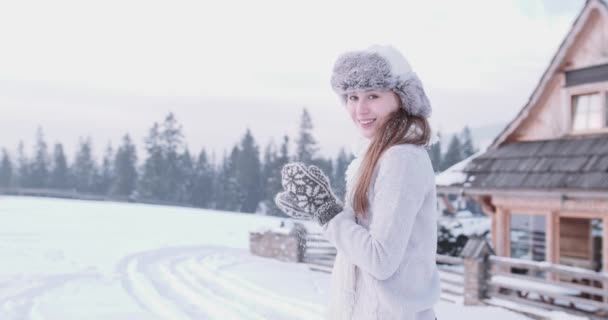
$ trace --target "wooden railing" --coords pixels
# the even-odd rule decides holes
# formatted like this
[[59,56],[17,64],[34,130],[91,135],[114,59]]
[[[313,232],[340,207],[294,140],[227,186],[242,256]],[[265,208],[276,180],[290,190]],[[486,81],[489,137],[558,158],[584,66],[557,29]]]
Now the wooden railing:
[[309,266],[311,270],[331,273],[337,252],[335,248],[319,233],[308,233],[306,236],[306,244],[303,259],[303,263],[305,263]]
[[442,299],[451,302],[460,303],[464,294],[464,258],[437,254],[436,256],[437,266],[439,270],[440,280],[442,295]]
[[[437,255],[438,268],[440,271],[440,276],[442,291],[444,294],[444,299],[453,302],[460,300],[464,293],[463,258],[444,255]],[[337,252],[335,248],[319,233],[308,233],[306,237],[306,247],[304,252],[303,263],[307,264],[311,270],[331,273]]]
[[[608,273],[595,272],[590,270],[543,262],[528,261],[505,257],[489,256],[490,276],[488,280],[488,292],[489,296],[553,310],[559,310],[593,318],[604,319],[608,318]],[[514,268],[518,273],[513,273]]]
[[[536,262],[490,255],[487,262],[488,275],[487,279],[483,280],[486,284],[488,298],[497,298],[552,310],[557,310],[589,317],[593,319],[608,319],[608,273],[600,273],[585,269],[543,262]],[[463,258],[437,254],[436,259],[440,275],[442,294],[442,300],[461,303],[465,292],[464,277],[465,271]],[[306,238],[306,247],[303,261],[313,270],[330,273],[336,256],[336,249],[318,233],[309,233]]]

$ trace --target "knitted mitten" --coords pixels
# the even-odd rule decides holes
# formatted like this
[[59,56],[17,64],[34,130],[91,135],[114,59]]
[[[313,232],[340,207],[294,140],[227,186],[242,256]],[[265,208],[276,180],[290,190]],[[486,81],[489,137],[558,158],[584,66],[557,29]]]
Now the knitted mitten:
[[312,165],[308,167],[301,163],[289,163],[284,166],[281,173],[282,177],[282,184],[285,191],[278,194],[275,198],[275,202],[279,208],[287,214],[295,218],[312,219],[323,225],[328,222],[337,214],[343,210],[342,205],[333,192],[330,185],[329,180],[318,167]]

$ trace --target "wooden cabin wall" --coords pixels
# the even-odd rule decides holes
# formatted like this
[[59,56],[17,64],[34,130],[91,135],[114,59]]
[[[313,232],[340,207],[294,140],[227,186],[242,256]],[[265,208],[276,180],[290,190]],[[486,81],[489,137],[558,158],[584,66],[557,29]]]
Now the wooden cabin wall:
[[564,71],[608,63],[608,16],[602,11],[594,9],[590,14],[586,24],[581,30],[577,38],[568,50],[562,63],[559,68],[559,72],[547,81],[544,91],[533,106],[529,109],[529,113],[518,128],[506,139],[510,142],[540,140],[558,138],[569,133],[571,126],[570,96],[565,87],[565,80]]
[[569,69],[578,69],[594,65],[608,63],[608,17],[602,14],[602,12],[598,10],[591,11],[590,19],[588,21],[588,27],[584,29],[579,38],[575,43],[567,60],[568,61],[566,67]]
[[593,246],[591,234],[591,220],[584,218],[570,218],[560,217],[560,263],[569,264],[581,264],[578,266],[586,266],[591,264],[593,260]]

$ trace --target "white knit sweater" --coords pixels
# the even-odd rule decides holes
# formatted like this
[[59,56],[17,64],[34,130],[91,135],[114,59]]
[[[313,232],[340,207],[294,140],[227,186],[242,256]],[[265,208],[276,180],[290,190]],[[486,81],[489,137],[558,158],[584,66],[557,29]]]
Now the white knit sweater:
[[376,166],[368,191],[369,209],[366,218],[356,222],[351,203],[352,189],[361,158],[355,158],[347,170],[347,195],[345,209],[322,228],[324,235],[337,249],[338,253],[332,274],[332,289],[329,308],[328,319],[395,320],[434,320],[433,305],[438,301],[440,292],[439,277],[435,259],[437,242],[437,219],[436,194],[433,169],[428,155],[424,147],[408,144],[391,147],[382,155]]

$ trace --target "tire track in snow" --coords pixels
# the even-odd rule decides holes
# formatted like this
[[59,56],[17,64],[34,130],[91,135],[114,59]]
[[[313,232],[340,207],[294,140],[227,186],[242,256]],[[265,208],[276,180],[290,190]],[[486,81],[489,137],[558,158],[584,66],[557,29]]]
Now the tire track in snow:
[[201,246],[197,247],[181,247],[167,248],[134,254],[124,258],[117,268],[123,273],[123,288],[144,308],[164,318],[171,319],[250,319],[254,320],[273,319],[321,319],[324,312],[320,306],[285,297],[247,281],[229,272],[220,270],[227,267],[248,262],[242,259],[240,252],[234,254],[226,253],[230,248]]
[[38,276],[25,279],[30,283],[19,288],[12,288],[16,292],[10,293],[10,282],[2,285],[8,287],[0,298],[0,319],[38,319],[41,317],[33,310],[36,304],[36,300],[43,295],[67,284],[67,282],[91,279],[95,280],[102,277],[101,273],[90,271],[68,274],[61,274]]
[[170,301],[161,296],[154,285],[149,280],[148,276],[138,268],[138,264],[137,257],[127,263],[126,278],[123,282],[128,282],[125,286],[129,294],[135,298],[138,303],[148,310],[158,315],[167,319],[174,319],[179,320],[186,319],[190,319],[190,317],[186,315]]
[[[246,313],[242,311],[247,309],[236,301],[231,302],[223,296],[203,287],[197,287],[197,283],[192,283],[190,279],[184,277],[176,271],[176,267],[182,260],[203,254],[211,249],[207,247],[180,247],[178,248],[168,248],[134,254],[127,257],[119,264],[118,269],[124,273],[123,286],[129,294],[145,309],[166,319],[222,319],[230,320],[250,319],[257,320],[264,319],[251,310]],[[223,248],[214,250],[227,250]]]
[[166,278],[177,293],[181,295],[190,303],[200,308],[210,315],[210,319],[243,319],[262,320],[266,319],[250,308],[236,300],[232,300],[225,296],[222,291],[210,285],[204,286],[199,283],[191,274],[185,273],[181,265],[187,258],[181,258],[172,262],[170,266],[160,266],[161,270]]
[[217,286],[225,289],[226,293],[247,302],[249,305],[263,306],[281,315],[286,319],[320,319],[323,315],[323,309],[318,305],[279,295],[270,290],[264,288],[254,284],[226,271],[220,271],[227,265],[217,265],[211,260],[216,257],[226,255],[222,254],[211,255],[199,258],[196,262],[191,261],[182,266],[203,283],[213,283]]

